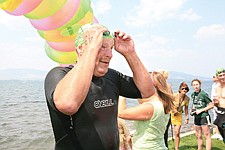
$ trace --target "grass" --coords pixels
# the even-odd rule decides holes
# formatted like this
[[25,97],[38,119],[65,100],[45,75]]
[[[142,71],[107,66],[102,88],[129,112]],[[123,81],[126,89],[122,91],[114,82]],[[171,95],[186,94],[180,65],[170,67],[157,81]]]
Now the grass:
[[[180,143],[179,150],[196,150],[198,149],[197,145],[197,141],[195,135],[196,134],[192,134],[181,138]],[[223,150],[225,149],[225,145],[222,140],[220,140],[212,139],[212,150]],[[174,150],[174,143],[171,139],[168,143],[169,147],[169,150]],[[203,146],[203,150],[205,150],[205,140],[203,137],[204,142]]]

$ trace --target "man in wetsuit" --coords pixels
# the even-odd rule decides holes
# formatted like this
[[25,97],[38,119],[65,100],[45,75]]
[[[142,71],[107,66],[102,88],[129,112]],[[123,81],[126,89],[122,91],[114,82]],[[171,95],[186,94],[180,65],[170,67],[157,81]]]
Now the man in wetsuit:
[[213,97],[214,105],[217,106],[217,117],[215,121],[214,120],[214,124],[218,126],[218,129],[220,133],[223,138],[223,142],[225,143],[225,69],[223,68],[218,68],[216,71],[216,75],[218,79],[219,83],[217,87],[216,88],[216,96]]
[[[119,150],[119,141],[117,121],[118,101],[119,95],[130,98],[144,98],[149,97],[155,93],[154,88],[148,72],[135,52],[134,43],[130,36],[121,31],[117,31],[113,34],[111,34],[106,27],[98,24],[86,24],[79,31],[75,42],[78,55],[78,61],[74,66],[53,68],[48,74],[45,80],[45,93],[55,138],[55,150]],[[133,77],[126,76],[119,72],[109,68],[109,63],[112,57],[112,51],[113,47],[119,53],[124,56],[132,71]]]

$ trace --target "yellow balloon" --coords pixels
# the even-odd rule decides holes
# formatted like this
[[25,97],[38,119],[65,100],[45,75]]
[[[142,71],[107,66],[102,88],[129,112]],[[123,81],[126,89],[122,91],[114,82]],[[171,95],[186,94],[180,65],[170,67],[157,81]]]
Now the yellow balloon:
[[7,0],[0,0],[0,3],[2,3],[6,1]]
[[77,59],[77,55],[76,51],[68,52],[63,52],[55,50],[52,48],[46,43],[45,46],[45,51],[48,57],[54,61],[59,63],[60,64],[72,64],[76,63]]
[[17,8],[23,1],[24,0],[5,0],[7,1],[3,1],[3,3],[0,3],[0,8],[4,10],[10,11],[11,12]]
[[42,19],[48,17],[52,15],[56,12],[65,4],[67,0],[43,0],[36,8],[27,14],[23,15],[26,16],[27,18],[34,19]]
[[[64,36],[60,33],[62,32],[58,30],[52,30],[46,31],[38,30],[39,35],[47,41],[52,42],[59,42],[71,40],[76,38],[75,37],[77,36],[77,33],[75,33],[69,36]],[[81,27],[80,25],[79,28]]]

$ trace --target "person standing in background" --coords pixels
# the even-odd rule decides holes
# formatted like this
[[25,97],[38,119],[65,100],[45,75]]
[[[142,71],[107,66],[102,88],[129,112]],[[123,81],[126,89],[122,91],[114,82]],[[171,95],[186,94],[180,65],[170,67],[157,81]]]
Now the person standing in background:
[[163,73],[157,72],[152,72],[151,75],[153,84],[154,84],[156,91],[154,95],[141,101],[139,105],[132,107],[126,108],[126,98],[120,96],[119,101],[118,117],[128,120],[135,120],[135,127],[136,131],[134,132],[133,139],[133,150],[143,150],[156,149],[165,150],[169,149],[165,146],[164,135],[168,121],[170,116],[170,112],[173,108],[173,96],[171,91],[168,87],[168,85],[165,79],[162,74]]
[[201,89],[201,81],[198,79],[193,79],[191,83],[192,87],[193,87],[194,91],[191,95],[191,97],[193,102],[193,106],[192,110],[194,111],[190,112],[194,115],[194,126],[196,138],[198,142],[198,150],[202,150],[203,148],[203,144],[202,133],[204,133],[204,136],[206,140],[206,150],[211,150],[212,144],[212,142],[210,134],[210,130],[211,120],[208,111],[214,107],[214,106],[211,99],[209,98],[208,94]]
[[[218,79],[216,75],[213,75],[212,79],[213,83],[211,89],[211,99],[213,100],[214,97],[217,97],[216,89],[219,84]],[[213,139],[223,140],[222,136],[221,136],[219,131],[217,125],[215,125],[214,124],[215,134],[210,137]],[[212,110],[213,118],[213,122],[216,120],[217,116],[217,108],[215,105],[214,108]]]
[[217,106],[217,117],[215,121],[214,120],[214,124],[218,126],[218,129],[220,133],[223,138],[223,142],[225,143],[225,69],[223,68],[218,68],[216,71],[216,75],[218,79],[219,84],[216,88],[216,92],[217,96],[213,97],[214,105]]
[[174,144],[175,142],[175,150],[177,150],[179,149],[180,137],[180,131],[182,123],[182,118],[183,108],[184,106],[185,118],[184,124],[188,124],[189,118],[188,109],[190,98],[186,95],[189,90],[189,88],[186,82],[181,82],[180,86],[179,87],[179,91],[173,94],[174,98],[174,100],[173,102],[175,107],[174,108],[171,113],[171,122],[174,127],[174,131],[175,139]]

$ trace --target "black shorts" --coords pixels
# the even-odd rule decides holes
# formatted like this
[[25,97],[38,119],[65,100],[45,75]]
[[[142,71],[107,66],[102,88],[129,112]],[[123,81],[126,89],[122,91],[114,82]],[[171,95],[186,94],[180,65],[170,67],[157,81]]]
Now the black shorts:
[[222,108],[218,107],[217,112],[217,117],[215,121],[214,120],[214,124],[218,126],[218,127],[225,128],[224,123],[225,125],[225,108]]
[[201,118],[196,118],[195,116],[194,121],[194,125],[198,126],[207,125],[211,125],[211,120],[210,116],[208,116]]

